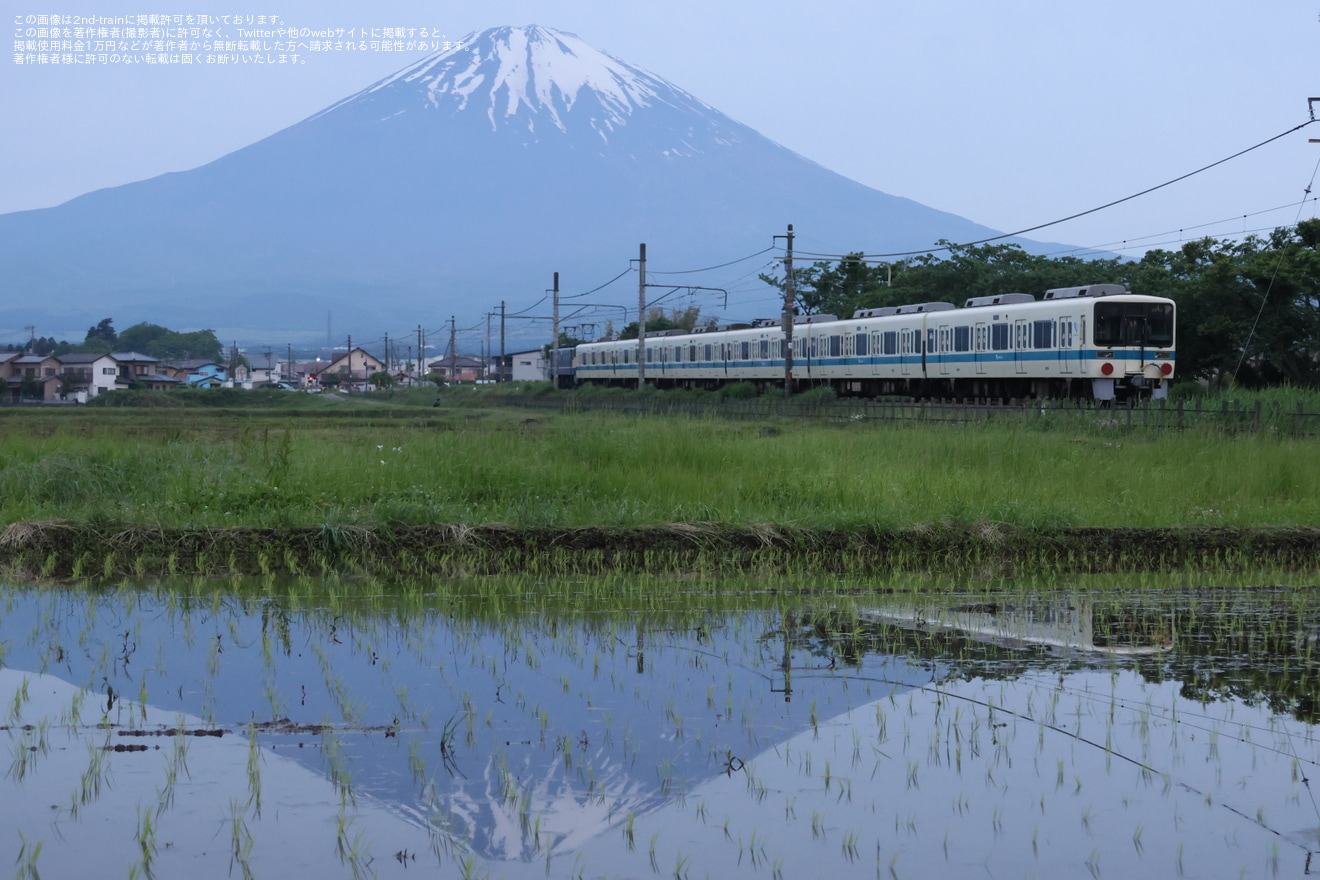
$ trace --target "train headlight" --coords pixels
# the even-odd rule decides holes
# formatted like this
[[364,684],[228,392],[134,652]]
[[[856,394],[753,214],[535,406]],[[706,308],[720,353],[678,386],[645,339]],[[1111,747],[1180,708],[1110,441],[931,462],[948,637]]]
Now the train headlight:
[[1103,375],[1108,376],[1113,373],[1114,369],[1113,363],[1107,361],[1101,365],[1100,370]]
[[1170,362],[1165,362],[1160,365],[1160,370],[1163,375],[1167,376],[1171,374],[1173,370],[1173,366]]

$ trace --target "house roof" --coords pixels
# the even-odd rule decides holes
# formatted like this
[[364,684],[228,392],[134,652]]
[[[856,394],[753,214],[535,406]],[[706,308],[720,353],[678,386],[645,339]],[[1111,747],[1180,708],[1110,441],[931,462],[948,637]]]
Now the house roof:
[[200,369],[206,366],[215,366],[221,368],[225,366],[214,360],[210,359],[189,359],[170,362],[168,366],[191,371]]
[[78,364],[93,363],[107,357],[114,358],[106,353],[68,353],[56,356],[61,364]]
[[112,352],[110,356],[121,362],[131,362],[140,363],[144,362],[153,363],[159,363],[159,359],[150,356],[140,352],[133,351],[129,352]]
[[479,358],[468,356],[458,356],[452,359],[447,357],[436,359],[429,362],[428,369],[448,368],[452,364],[457,368],[479,368],[484,366],[484,361]]

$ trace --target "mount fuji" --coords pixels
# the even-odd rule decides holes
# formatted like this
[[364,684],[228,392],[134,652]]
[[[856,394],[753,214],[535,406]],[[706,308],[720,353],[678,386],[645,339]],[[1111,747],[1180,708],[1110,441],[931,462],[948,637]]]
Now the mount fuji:
[[[440,324],[456,313],[461,323],[474,323],[504,300],[515,310],[537,300],[559,270],[566,293],[591,287],[623,270],[646,241],[654,269],[686,269],[725,262],[765,248],[786,225],[849,250],[890,252],[931,248],[938,239],[978,240],[996,233],[968,220],[860,185],[792,152],[656,76],[591,47],[574,35],[541,27],[500,27],[467,35],[458,47],[423,59],[288,128],[199,168],[89,193],[57,207],[0,215],[0,265],[4,265],[0,325],[82,327],[109,315],[179,327],[208,326],[256,340],[316,334],[330,310],[338,327],[364,334]],[[685,276],[685,284],[727,281],[724,276]],[[627,286],[616,297],[629,302]]]

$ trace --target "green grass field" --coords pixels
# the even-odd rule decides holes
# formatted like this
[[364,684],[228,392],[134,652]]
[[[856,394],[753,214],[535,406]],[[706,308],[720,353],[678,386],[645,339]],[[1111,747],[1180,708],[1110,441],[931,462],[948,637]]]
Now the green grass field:
[[51,519],[165,527],[407,526],[438,523],[501,524],[518,527],[629,527],[681,522],[739,525],[766,523],[803,528],[905,527],[920,524],[1003,523],[1020,527],[1285,527],[1320,523],[1320,470],[1314,466],[1314,441],[1265,432],[1234,437],[1200,432],[1143,432],[1096,420],[1056,428],[995,423],[962,426],[860,423],[817,424],[803,418],[736,422],[707,417],[638,417],[593,413],[545,414],[511,409],[405,407],[383,400],[326,400],[285,393],[290,405],[236,411],[199,408],[100,409],[4,412],[0,418],[0,524]]

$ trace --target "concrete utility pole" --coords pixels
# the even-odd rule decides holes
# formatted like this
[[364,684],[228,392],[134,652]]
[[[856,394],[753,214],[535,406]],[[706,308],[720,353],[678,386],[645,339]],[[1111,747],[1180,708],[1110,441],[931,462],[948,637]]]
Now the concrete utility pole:
[[419,386],[427,372],[425,361],[423,327],[419,324],[417,328],[417,334],[418,338],[417,347],[416,375],[417,377]]
[[553,278],[553,328],[552,343],[549,352],[549,380],[553,387],[557,387],[558,350],[560,337],[559,324],[560,315],[559,302],[559,273],[554,271]]
[[456,336],[455,317],[451,315],[450,324],[449,349],[450,355],[450,361],[449,378],[451,383],[456,381]]
[[352,380],[352,354],[353,348],[351,338],[351,334],[347,334],[347,347],[346,356],[347,374],[349,379]]
[[795,297],[793,262],[793,247],[794,233],[792,224],[788,224],[786,236],[774,236],[775,239],[786,238],[784,303],[782,317],[782,328],[784,336],[784,394],[786,398],[792,395],[793,381],[792,372],[793,360],[794,301]]
[[638,261],[639,269],[638,318],[638,355],[637,359],[638,373],[638,390],[642,390],[645,385],[645,346],[646,270],[646,244],[641,242]]
[[384,336],[384,371],[388,373],[391,365],[390,342],[388,332],[386,332]]
[[502,382],[508,381],[508,378],[505,374],[505,314],[506,306],[505,301],[501,301],[500,310],[500,356],[498,372],[499,377],[497,381]]
[[291,343],[287,343],[287,355],[286,366],[287,376],[285,377],[287,381],[292,381],[295,376],[295,371],[293,363]]

